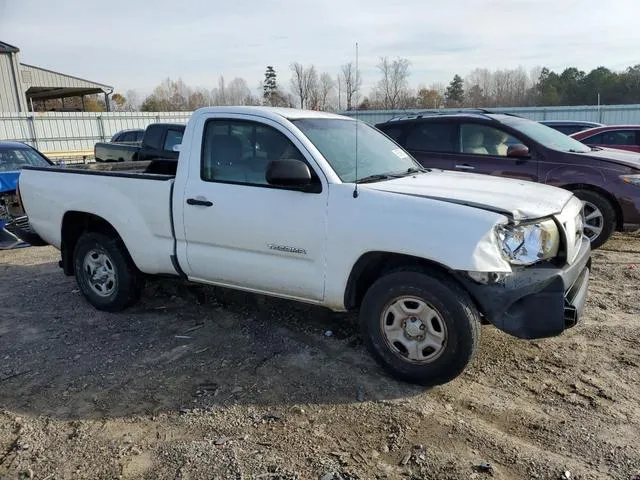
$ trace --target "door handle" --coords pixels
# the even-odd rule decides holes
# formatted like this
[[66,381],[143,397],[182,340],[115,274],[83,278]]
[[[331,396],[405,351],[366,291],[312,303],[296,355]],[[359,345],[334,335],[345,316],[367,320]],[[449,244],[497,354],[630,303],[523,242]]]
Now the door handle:
[[466,170],[473,170],[476,168],[472,166],[467,164],[463,164],[461,165],[455,165],[456,170],[457,169]]
[[190,205],[204,206],[207,207],[213,206],[213,202],[207,200],[203,200],[192,198],[188,198],[186,201],[187,204]]

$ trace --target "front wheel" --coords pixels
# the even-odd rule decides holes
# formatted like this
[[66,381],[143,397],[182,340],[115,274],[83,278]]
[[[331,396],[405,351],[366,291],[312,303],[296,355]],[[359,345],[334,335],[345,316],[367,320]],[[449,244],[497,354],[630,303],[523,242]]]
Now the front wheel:
[[373,284],[364,297],[360,312],[360,321],[366,346],[379,364],[394,376],[402,380],[426,386],[432,386],[448,382],[460,375],[473,358],[478,345],[480,332],[480,317],[467,292],[445,275],[438,272],[399,271],[383,276]]
[[97,309],[112,312],[120,311],[130,306],[140,298],[143,287],[143,278],[141,274],[133,263],[122,241],[118,238],[114,238],[100,233],[86,232],[79,239],[74,250],[74,267],[76,280],[81,291],[87,300]]
[[614,208],[609,200],[603,196],[595,192],[588,190],[577,190],[573,193],[583,202],[584,214],[584,234],[589,238],[592,249],[596,249],[604,244],[611,237],[615,230],[616,224],[616,213]]

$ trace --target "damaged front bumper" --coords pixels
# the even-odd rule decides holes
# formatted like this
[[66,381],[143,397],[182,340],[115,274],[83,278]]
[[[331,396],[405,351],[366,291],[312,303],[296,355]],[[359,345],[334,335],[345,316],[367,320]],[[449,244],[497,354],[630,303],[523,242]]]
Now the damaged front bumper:
[[560,268],[546,264],[532,266],[513,273],[498,283],[488,284],[479,284],[461,273],[459,279],[465,285],[479,307],[486,320],[501,330],[519,338],[532,339],[556,336],[579,323],[586,302],[591,264],[591,251],[589,239],[583,237],[579,252],[572,264]]

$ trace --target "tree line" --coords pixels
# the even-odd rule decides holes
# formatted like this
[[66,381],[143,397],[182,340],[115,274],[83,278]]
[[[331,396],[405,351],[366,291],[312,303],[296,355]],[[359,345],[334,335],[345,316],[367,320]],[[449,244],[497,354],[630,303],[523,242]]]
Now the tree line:
[[190,87],[181,80],[166,79],[155,88],[151,94],[141,100],[134,90],[112,96],[112,110],[170,111],[190,111],[204,106],[227,105],[263,105],[293,107],[331,111],[381,109],[420,109],[454,107],[499,107],[577,105],[640,103],[640,64],[621,71],[613,71],[604,67],[598,67],[587,73],[574,67],[569,67],[558,73],[544,67],[537,67],[528,71],[523,68],[493,70],[478,68],[470,72],[464,78],[457,73],[447,85],[441,83],[421,84],[416,88],[410,87],[411,63],[408,59],[381,57],[376,66],[378,77],[372,88],[363,95],[361,73],[352,62],[342,65],[336,75],[318,71],[315,66],[294,62],[290,65],[287,78],[283,83],[273,66],[266,67],[263,81],[253,91],[243,78],[234,78],[227,82],[221,75],[212,89]]

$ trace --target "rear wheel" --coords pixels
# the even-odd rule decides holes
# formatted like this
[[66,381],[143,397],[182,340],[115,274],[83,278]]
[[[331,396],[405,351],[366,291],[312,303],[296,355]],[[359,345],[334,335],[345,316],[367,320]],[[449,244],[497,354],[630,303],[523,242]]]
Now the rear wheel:
[[83,295],[96,309],[113,312],[120,311],[132,305],[140,298],[143,287],[143,277],[131,260],[121,239],[94,232],[85,232],[79,239],[74,251],[74,267],[76,280]]
[[616,224],[616,213],[614,208],[610,201],[600,194],[589,190],[575,190],[573,193],[583,202],[584,210],[584,233],[590,240],[592,249],[595,249],[603,245],[611,236],[614,233]]
[[480,335],[480,316],[467,293],[449,278],[438,272],[398,271],[383,276],[373,284],[364,297],[360,313],[360,321],[366,346],[380,365],[396,377],[402,380],[427,386],[442,384],[452,380],[462,372],[475,355]]

